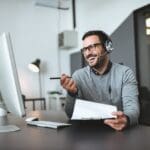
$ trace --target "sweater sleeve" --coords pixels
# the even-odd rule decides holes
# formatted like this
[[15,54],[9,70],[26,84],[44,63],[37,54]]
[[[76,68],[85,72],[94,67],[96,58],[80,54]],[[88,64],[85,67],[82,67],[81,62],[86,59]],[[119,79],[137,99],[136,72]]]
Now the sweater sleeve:
[[66,101],[65,111],[68,117],[71,118],[72,116],[73,111],[76,98],[80,97],[78,96],[82,94],[79,93],[81,93],[79,83],[80,85],[78,73],[76,71],[72,76],[73,80],[76,82],[77,86],[77,93],[73,94],[74,93],[67,92],[67,96]]
[[138,91],[137,82],[134,75],[133,71],[131,69],[127,69],[125,72],[124,76],[123,77],[123,81],[122,94],[123,110],[125,114],[126,115],[128,116],[130,121],[130,125],[134,125],[138,123],[139,113],[139,106]]

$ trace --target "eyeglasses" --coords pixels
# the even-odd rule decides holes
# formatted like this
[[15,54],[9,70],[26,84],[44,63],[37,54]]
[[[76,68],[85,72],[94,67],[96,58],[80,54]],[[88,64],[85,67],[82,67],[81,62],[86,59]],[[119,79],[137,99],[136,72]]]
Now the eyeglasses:
[[84,53],[88,51],[88,50],[91,51],[95,50],[98,46],[102,45],[102,43],[94,43],[96,44],[92,44],[88,46],[81,49],[81,52]]

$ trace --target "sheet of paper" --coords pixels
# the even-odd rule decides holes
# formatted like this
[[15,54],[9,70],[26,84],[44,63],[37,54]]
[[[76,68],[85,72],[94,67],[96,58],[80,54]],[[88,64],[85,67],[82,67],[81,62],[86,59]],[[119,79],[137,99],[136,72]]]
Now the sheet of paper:
[[117,107],[112,105],[110,105],[99,103],[88,101],[83,100],[79,99],[76,99],[75,105],[74,108],[73,114],[71,119],[74,120],[92,120],[90,119],[94,120],[101,119],[111,118],[115,118],[116,117],[112,115],[112,112],[116,112],[117,111]]

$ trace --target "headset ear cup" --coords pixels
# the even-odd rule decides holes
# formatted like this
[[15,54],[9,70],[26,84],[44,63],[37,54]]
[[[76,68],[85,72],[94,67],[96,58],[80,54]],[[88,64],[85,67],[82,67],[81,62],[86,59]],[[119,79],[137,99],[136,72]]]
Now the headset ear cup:
[[111,53],[112,52],[114,48],[113,47],[112,41],[108,40],[106,40],[105,45],[105,47],[108,53]]

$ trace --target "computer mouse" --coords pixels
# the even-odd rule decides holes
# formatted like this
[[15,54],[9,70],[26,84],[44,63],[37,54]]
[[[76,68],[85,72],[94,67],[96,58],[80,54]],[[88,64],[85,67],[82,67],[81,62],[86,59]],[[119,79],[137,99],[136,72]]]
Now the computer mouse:
[[29,117],[25,119],[26,122],[33,121],[35,121],[39,119],[36,117]]

